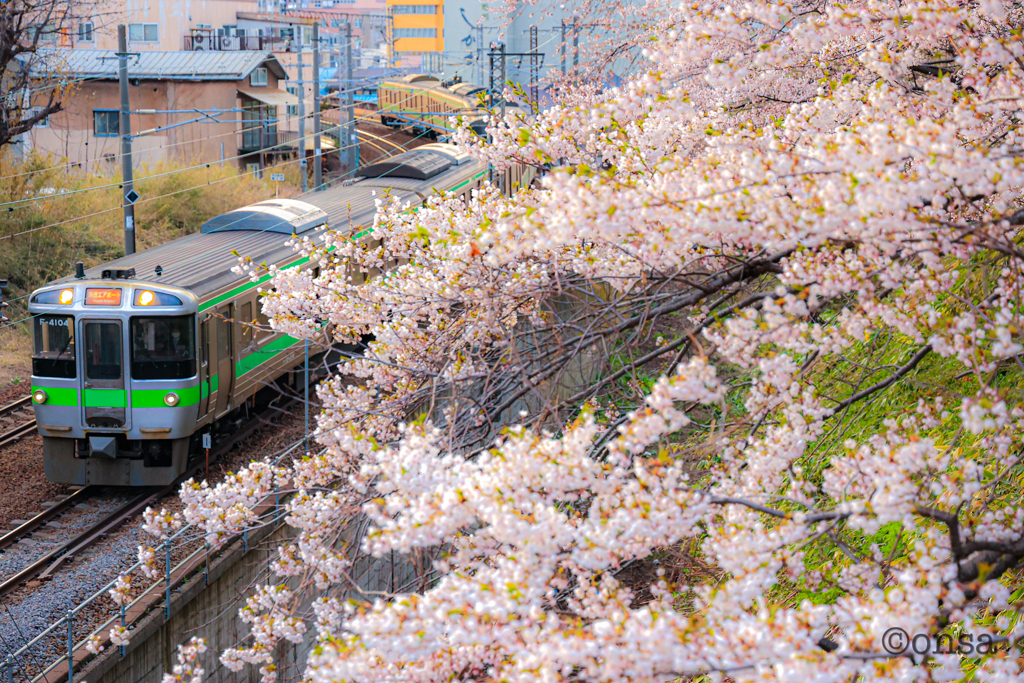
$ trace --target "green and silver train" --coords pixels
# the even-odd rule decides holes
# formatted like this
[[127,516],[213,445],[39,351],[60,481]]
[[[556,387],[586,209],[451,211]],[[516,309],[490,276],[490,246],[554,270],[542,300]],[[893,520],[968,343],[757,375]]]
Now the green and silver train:
[[281,269],[312,266],[286,243],[294,234],[320,242],[329,226],[353,226],[353,239],[372,240],[371,227],[375,211],[375,195],[386,189],[400,201],[417,205],[437,189],[468,195],[487,175],[486,165],[460,153],[451,145],[431,144],[364,167],[355,182],[294,199],[271,199],[218,216],[205,223],[200,232],[57,280],[33,292],[29,306],[34,328],[32,395],[39,431],[43,438],[46,477],[53,482],[82,485],[150,486],[171,483],[185,470],[204,433],[231,430],[244,419],[258,392],[303,364],[304,347],[297,339],[270,330],[256,294],[269,275],[255,282],[232,271],[240,254]]

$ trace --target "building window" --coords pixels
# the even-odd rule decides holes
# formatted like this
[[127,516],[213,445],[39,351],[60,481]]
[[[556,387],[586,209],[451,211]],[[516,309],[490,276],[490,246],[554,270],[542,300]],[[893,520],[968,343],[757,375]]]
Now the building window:
[[159,40],[158,31],[158,24],[154,23],[131,23],[129,27],[128,37],[130,41],[137,42],[156,42]]
[[115,137],[119,135],[119,112],[116,110],[94,110],[94,136],[99,137]]
[[206,23],[197,23],[195,27],[197,31],[198,30],[203,30],[208,31],[212,30],[212,24]]
[[433,28],[396,28],[394,31],[395,38],[437,38],[437,29]]
[[[286,111],[288,116],[298,116],[299,110],[298,104],[294,105],[290,104],[286,106]],[[299,91],[299,86],[295,85],[286,86],[286,91],[291,94],[297,97],[301,97]]]
[[[35,127],[42,128],[49,128],[49,116],[39,120],[35,125]],[[31,111],[31,115],[34,116],[38,114],[44,108],[40,107],[34,107]]]
[[409,14],[432,15],[437,14],[438,6],[436,5],[393,5],[394,14]]
[[259,67],[254,70],[250,78],[250,84],[253,86],[268,86],[268,70],[264,67]]
[[93,22],[84,22],[79,24],[78,25],[78,42],[93,42]]
[[253,175],[254,178],[260,178],[260,167],[259,163],[246,163],[246,170]]

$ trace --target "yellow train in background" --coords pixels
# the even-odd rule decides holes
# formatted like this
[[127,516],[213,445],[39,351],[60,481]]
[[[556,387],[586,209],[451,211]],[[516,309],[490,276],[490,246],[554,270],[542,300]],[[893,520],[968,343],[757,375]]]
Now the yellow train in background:
[[[489,105],[487,89],[479,85],[463,82],[443,82],[426,74],[410,74],[398,79],[382,81],[378,86],[378,107],[376,112],[381,123],[391,127],[409,129],[419,134],[423,133],[435,139],[451,135],[455,130],[455,116],[469,121],[472,129],[480,135],[484,135],[488,113],[486,109]],[[521,106],[513,102],[505,102],[506,110],[520,110]]]

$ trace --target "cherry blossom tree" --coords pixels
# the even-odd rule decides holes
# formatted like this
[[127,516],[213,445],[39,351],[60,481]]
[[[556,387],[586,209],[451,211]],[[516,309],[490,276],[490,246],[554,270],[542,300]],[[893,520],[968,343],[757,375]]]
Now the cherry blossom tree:
[[[616,90],[580,82],[534,119],[493,121],[490,144],[462,135],[461,142],[498,169],[520,162],[545,171],[542,181],[506,197],[488,186],[469,200],[435,196],[415,212],[383,195],[372,236],[358,241],[340,227],[323,248],[297,243],[322,270],[277,272],[264,304],[277,329],[314,339],[325,321],[344,359],[319,389],[318,451],[289,465],[256,463],[222,484],[185,486],[183,520],[201,525],[212,543],[259,521],[252,509],[265,496],[290,489],[286,521],[296,532],[272,566],[276,579],[255,592],[239,616],[252,625],[252,639],[221,655],[227,667],[260,666],[266,681],[276,678],[275,646],[315,639],[305,675],[309,681],[663,681],[681,678],[798,681],[1020,680],[1019,566],[1024,558],[1022,351],[1024,265],[1020,112],[1024,86],[1024,12],[1017,2],[888,1],[701,3],[650,1],[641,11],[659,20],[634,38],[648,65]],[[368,591],[353,569],[365,555],[403,563],[402,580],[382,591]]]

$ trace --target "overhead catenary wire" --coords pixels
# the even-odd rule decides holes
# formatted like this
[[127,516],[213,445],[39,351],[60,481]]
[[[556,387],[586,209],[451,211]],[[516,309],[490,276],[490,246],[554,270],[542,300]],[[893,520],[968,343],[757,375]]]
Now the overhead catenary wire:
[[[120,210],[120,205],[85,216],[71,219],[54,224],[40,227],[12,235],[0,237],[0,240],[37,231],[55,227],[71,222],[81,221],[95,216]],[[241,174],[237,176],[233,176],[179,190],[155,197],[138,200],[138,204],[154,201],[193,190],[204,186],[237,179],[245,176]],[[360,168],[357,168],[325,182],[322,190],[348,178],[346,177],[356,173]],[[16,325],[26,322],[46,313],[38,313],[28,315],[18,320],[9,323],[4,327],[12,328]],[[315,188],[306,192],[298,194],[296,198],[319,193]],[[410,143],[427,135],[427,130],[408,141]],[[299,162],[301,159],[292,159],[280,165],[286,165]],[[30,293],[9,301],[21,300],[31,295]],[[234,222],[223,227],[230,227],[242,219],[241,217]],[[265,229],[255,232],[265,232]],[[341,126],[330,129],[342,128]],[[374,162],[368,162],[364,166]],[[404,146],[399,148],[405,150]]]
[[[0,208],[7,207],[10,212],[10,207],[26,205],[38,201],[50,201],[122,185],[121,181],[109,184],[38,197],[32,197],[0,203]],[[135,182],[141,182],[145,180],[188,171],[203,167],[215,163],[222,163],[248,156],[256,152],[251,152],[213,161],[140,178]],[[235,130],[204,137],[181,141],[162,146],[166,148],[180,144],[193,144],[218,137],[243,133],[249,131],[262,129],[265,125],[261,124],[247,129]],[[389,111],[414,97],[422,90],[409,96],[396,103],[377,111]],[[353,124],[363,121],[373,121],[373,116],[365,116],[361,117],[354,117]],[[0,176],[0,181],[18,177],[24,174],[13,174],[9,176]],[[195,122],[211,124],[219,121],[211,119]],[[107,159],[116,159],[124,155],[109,155]],[[337,107],[330,107],[328,111],[337,109],[340,113],[342,106]],[[304,118],[315,116],[317,112],[308,113]],[[270,150],[283,145],[276,145],[264,150]],[[29,174],[41,171],[30,171]],[[461,71],[470,67],[466,66]]]
[[[105,209],[88,215],[64,220],[48,225],[38,227],[12,234],[0,236],[0,241],[52,228],[76,222],[121,209],[121,206],[116,206],[109,209]],[[204,167],[208,167],[212,163],[219,163],[217,162],[210,162],[183,169],[176,170],[168,173],[154,175],[139,179],[140,182],[151,178],[155,178]],[[141,199],[136,203],[145,203],[148,201],[152,201],[193,189],[207,185],[212,183],[206,183],[202,185],[198,185],[161,196],[145,199]],[[332,184],[343,178],[356,172],[358,167],[341,176],[325,183],[324,187]],[[302,154],[296,159],[281,163],[281,166],[300,161],[305,157]],[[100,189],[112,187],[120,185],[120,182],[88,189]],[[304,139],[316,135],[315,131],[301,138],[295,138],[294,141],[302,141],[304,144]],[[430,132],[428,129],[408,142],[411,142],[422,137]],[[344,124],[328,129],[332,131],[342,130]],[[231,179],[243,177],[239,175],[213,182],[223,182]],[[249,156],[255,152],[251,152],[246,154],[230,158],[233,159]],[[344,147],[340,147],[337,151],[353,146],[354,145],[347,145]],[[271,149],[282,146],[279,144],[264,149]],[[416,96],[412,95],[401,101],[403,102]],[[378,138],[387,142],[391,142],[383,138]],[[62,195],[55,196],[66,196],[70,193],[66,193]],[[224,158],[220,163],[229,160]],[[304,193],[297,196],[303,196],[309,193]],[[405,149],[403,148],[399,146],[400,149]],[[0,204],[1,207],[5,204]],[[358,143],[352,143],[357,145]]]
[[[260,125],[249,128],[224,132],[198,138],[194,138],[166,144],[161,147],[165,149],[179,145],[192,144],[212,139],[241,133],[262,128],[264,126]],[[77,167],[82,165],[78,162],[69,162],[67,163],[5,176],[0,176],[0,181],[62,168]],[[379,81],[385,78],[395,75],[400,72],[392,69],[389,73],[376,77],[369,77],[362,79],[366,82]],[[399,105],[415,97],[417,93],[404,98],[394,105],[389,105],[380,111],[389,111],[394,107]],[[354,122],[367,121],[374,121],[373,116],[354,117]],[[456,70],[453,77],[472,67],[472,65],[465,65],[460,69]],[[195,123],[209,125],[217,121],[204,119]],[[104,157],[109,160],[117,160],[122,154],[114,154]],[[68,192],[64,194],[39,198],[41,200],[64,196],[67,196]],[[335,94],[348,94],[349,90],[343,91],[335,91]],[[295,116],[287,116],[285,120],[293,120],[300,117]],[[207,163],[221,163],[227,160],[223,159],[209,162]],[[316,114],[315,112],[311,112],[304,117],[308,118]],[[209,110],[212,111],[221,111],[226,112],[235,110],[223,109],[225,110]],[[100,80],[98,77],[87,77],[87,79]],[[342,109],[341,104],[337,107],[333,107],[330,109]],[[182,172],[190,169],[181,169],[175,172]],[[353,88],[350,92],[355,92],[359,88]],[[358,107],[358,103],[353,103],[352,107]],[[294,81],[289,80],[285,83],[298,82],[300,81]],[[0,204],[0,207],[5,206],[5,204]],[[104,77],[102,80],[109,80]],[[300,82],[301,83],[312,83],[310,82]],[[343,105],[346,108],[350,105]],[[138,110],[134,113],[138,115]],[[30,200],[20,200],[26,202]]]
[[[254,152],[250,152],[209,162],[205,162],[195,165],[143,177],[135,180],[136,184],[151,179],[163,177],[206,167],[215,163],[222,163],[246,157],[261,151],[268,151],[287,146],[289,142],[299,140],[293,137],[292,141],[279,143]],[[123,182],[115,182],[97,186],[37,197],[33,197],[1,203],[0,208],[27,204],[37,201],[44,201],[70,197],[76,195],[121,186]],[[231,134],[261,129],[265,126],[261,125],[238,131],[231,131]],[[191,144],[208,138],[202,138],[189,141]],[[304,137],[312,137],[311,134]]]
[[[122,206],[115,206],[108,209],[104,209],[90,214],[64,220],[44,226],[37,227],[15,233],[0,236],[1,241],[84,220],[115,211],[120,210]],[[208,182],[154,197],[139,199],[135,204],[142,204],[205,186],[245,177],[241,172],[239,175]],[[325,182],[325,186],[332,184],[345,177],[358,171],[361,166],[329,181]],[[281,162],[276,166],[284,166],[300,162],[302,157]],[[338,125],[321,132],[331,132],[339,130],[344,126]],[[429,130],[424,132],[412,138],[409,142],[416,140],[428,134]],[[314,189],[296,196],[303,196],[314,193]],[[355,143],[338,149],[345,149],[360,143]],[[308,133],[305,138],[312,137],[316,133]],[[391,143],[400,149],[405,149],[396,143]],[[373,136],[386,142],[391,142],[383,138]],[[204,164],[194,168],[200,168],[209,164]],[[148,176],[141,181],[156,176]],[[363,130],[356,133],[366,134]],[[250,156],[251,153],[243,156]]]

